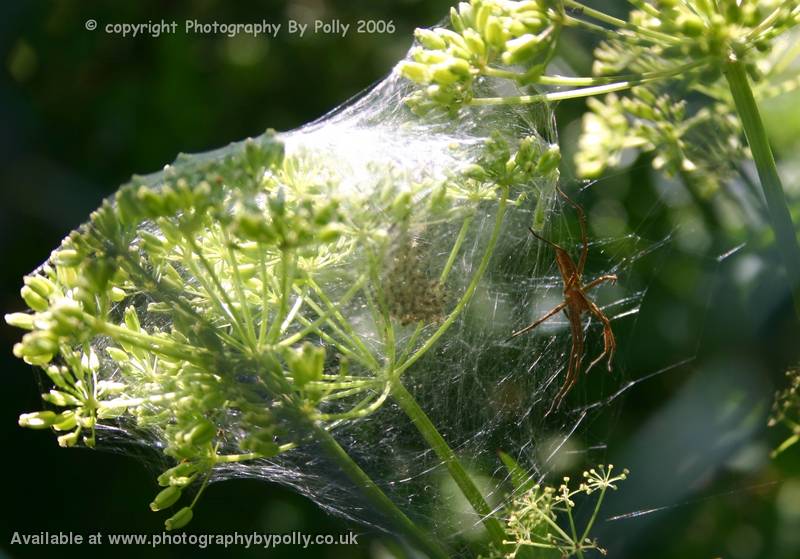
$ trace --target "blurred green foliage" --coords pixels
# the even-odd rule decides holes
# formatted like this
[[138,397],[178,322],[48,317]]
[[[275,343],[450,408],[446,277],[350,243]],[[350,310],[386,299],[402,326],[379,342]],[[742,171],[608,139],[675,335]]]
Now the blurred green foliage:
[[[315,119],[387,74],[409,45],[414,26],[435,24],[450,6],[447,1],[321,0],[227,3],[218,0],[55,2],[36,1],[5,3],[0,11],[0,244],[5,261],[0,272],[4,312],[23,309],[18,294],[21,277],[41,263],[61,239],[133,173],[154,172],[181,151],[202,151],[272,128],[289,129]],[[774,390],[785,382],[783,371],[798,360],[798,333],[777,258],[767,240],[747,233],[707,230],[683,187],[656,176],[644,156],[620,172],[612,172],[576,197],[587,210],[592,238],[632,236],[654,242],[667,238],[667,245],[639,260],[619,284],[627,290],[647,289],[639,315],[616,326],[621,350],[613,377],[596,370],[579,389],[581,396],[646,377],[580,429],[573,452],[562,461],[566,467],[582,468],[577,457],[629,467],[631,478],[609,500],[595,533],[612,558],[790,559],[800,553],[800,454],[795,447],[771,462],[767,454],[786,434],[766,430],[766,418]],[[4,513],[0,522],[0,556],[33,557],[56,551],[63,555],[138,557],[192,557],[199,551],[189,546],[48,549],[9,545],[12,532],[160,532],[162,518],[142,512],[153,493],[152,471],[128,456],[77,449],[60,450],[49,436],[16,427],[17,414],[40,406],[32,371],[10,354],[19,333],[2,324],[3,385],[0,424],[4,446]],[[268,551],[231,548],[223,556],[383,557],[392,540],[327,515],[312,503],[286,489],[248,479],[211,486],[203,500],[191,531],[218,533],[303,530],[315,533],[341,533],[352,528],[362,534],[358,548],[320,547],[302,551],[289,547]],[[258,38],[177,34],[126,38],[102,32],[105,23],[186,20],[237,22],[282,21],[287,19],[394,20],[394,34]],[[796,95],[774,99],[765,108],[765,116],[797,210],[799,113]],[[558,107],[558,121],[565,158],[564,188],[577,192],[569,162],[586,104],[571,101]],[[588,37],[571,36],[563,57],[584,75],[593,43]],[[68,483],[55,487],[43,484],[44,468],[61,470]],[[590,273],[613,264],[613,248],[592,257]],[[92,488],[90,499],[73,497],[69,485]],[[605,10],[623,12],[624,2],[598,2]],[[84,29],[90,17],[99,22],[97,31]],[[718,258],[741,243],[745,245],[729,257]]]

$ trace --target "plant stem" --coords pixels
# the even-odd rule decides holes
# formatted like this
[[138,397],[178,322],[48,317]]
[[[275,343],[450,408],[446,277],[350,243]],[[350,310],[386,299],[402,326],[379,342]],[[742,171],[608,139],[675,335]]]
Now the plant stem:
[[425,440],[443,462],[451,476],[473,509],[479,514],[484,525],[495,544],[503,548],[503,541],[505,537],[505,531],[481,493],[461,464],[455,454],[411,394],[398,379],[393,383],[392,395],[406,414],[410,418]]
[[424,532],[409,519],[386,495],[375,483],[352,459],[333,437],[330,433],[316,423],[312,423],[311,428],[314,436],[317,440],[352,482],[358,486],[373,505],[382,513],[417,546],[431,557],[446,559],[448,554],[432,537]]
[[767,204],[768,213],[777,244],[783,260],[793,299],[795,314],[800,321],[800,251],[795,230],[763,122],[751,89],[744,64],[738,57],[732,54],[725,66],[724,71],[727,80],[753,156]]
[[[578,87],[574,89],[530,95],[499,97],[477,97],[469,101],[469,105],[482,106],[526,104],[574,99],[599,95],[629,89],[635,86],[689,72],[707,64],[706,58],[681,65],[666,70],[636,75],[631,75],[630,79],[624,79],[620,81],[587,87]],[[546,81],[555,82],[554,77],[547,77]]]

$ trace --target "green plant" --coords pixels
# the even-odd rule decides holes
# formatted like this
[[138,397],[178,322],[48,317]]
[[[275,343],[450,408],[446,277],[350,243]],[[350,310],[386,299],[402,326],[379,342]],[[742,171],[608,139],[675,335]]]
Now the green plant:
[[790,430],[791,435],[786,439],[772,452],[774,458],[800,441],[800,369],[790,369],[786,375],[789,381],[789,386],[777,392],[773,406],[772,414],[769,421],[771,427],[782,425]]
[[[165,521],[169,530],[189,523],[195,504],[215,472],[229,465],[279,459],[305,445],[316,444],[394,528],[432,556],[444,556],[441,546],[409,519],[338,443],[330,432],[345,424],[369,419],[390,398],[397,402],[443,462],[468,501],[483,518],[487,530],[499,542],[503,530],[470,476],[403,383],[403,374],[431,350],[465,310],[492,258],[509,205],[518,207],[530,198],[530,180],[553,177],[559,152],[531,136],[516,143],[494,133],[474,155],[451,143],[447,148],[467,163],[439,178],[420,178],[389,163],[366,162],[371,188],[349,190],[336,170],[341,162],[302,148],[286,155],[283,141],[270,132],[258,139],[239,143],[214,156],[183,157],[157,177],[134,179],[92,215],[90,221],[68,237],[41,269],[26,278],[21,294],[32,312],[6,315],[8,323],[29,331],[13,350],[18,357],[44,369],[54,385],[42,398],[55,409],[21,415],[20,426],[55,429],[60,446],[95,445],[97,429],[110,422],[142,432],[176,464],[157,478],[162,488],[150,505],[155,512],[177,505],[188,486],[200,486],[191,502]],[[420,248],[420,238],[433,239],[435,247]],[[447,257],[432,261],[433,248]],[[476,248],[467,255],[464,244],[469,240]],[[458,284],[449,278],[458,269]]]
[[[506,548],[492,550],[487,559],[514,559],[518,557],[575,557],[583,559],[587,551],[594,550],[602,554],[606,553],[590,536],[607,491],[617,489],[616,483],[625,480],[629,472],[625,470],[620,474],[612,475],[613,465],[601,466],[583,472],[583,480],[577,487],[571,486],[569,477],[565,477],[558,488],[535,484],[532,477],[524,473],[511,457],[503,453],[501,457],[508,469],[514,485],[514,492],[505,509],[506,525]],[[579,531],[574,514],[576,496],[595,496],[595,504],[591,515]]]
[[[462,107],[538,103],[610,94],[605,103],[590,101],[591,114],[586,115],[578,160],[579,171],[586,176],[595,176],[616,160],[622,148],[637,147],[656,152],[655,165],[670,174],[680,174],[702,209],[704,195],[726,176],[718,163],[741,154],[739,126],[743,130],[758,171],[771,224],[793,294],[795,312],[800,319],[800,250],[783,189],[750,82],[765,83],[755,91],[768,96],[776,87],[767,80],[788,66],[785,57],[772,58],[766,68],[756,63],[766,60],[775,40],[793,29],[800,20],[800,7],[792,0],[707,1],[635,0],[627,21],[613,17],[575,0],[510,2],[506,0],[474,0],[460,3],[451,13],[452,29],[417,30],[419,46],[411,51],[411,60],[400,62],[399,73],[424,87],[406,99],[411,108],[422,115],[442,109],[453,115]],[[592,77],[575,77],[546,74],[549,65],[556,53],[560,35],[568,28],[587,30],[604,39],[595,51]],[[481,85],[486,78],[505,79],[521,87],[566,86],[567,90],[515,95],[483,96]],[[707,106],[687,116],[683,100],[690,94],[700,94]],[[711,145],[695,143],[696,137],[713,137]],[[622,101],[610,93],[631,91]],[[705,210],[706,219],[715,225],[713,214]],[[797,53],[789,48],[786,59]],[[706,132],[693,135],[698,127]]]
[[[468,463],[454,448],[453,433],[441,430],[417,397],[447,357],[436,356],[448,339],[468,345],[471,325],[464,317],[482,291],[491,292],[492,281],[512,283],[531,273],[508,264],[527,240],[525,228],[543,229],[553,196],[561,153],[514,106],[607,94],[590,102],[578,164],[586,176],[603,172],[627,146],[655,152],[655,165],[703,189],[713,188],[715,161],[744,155],[740,131],[744,132],[760,174],[776,236],[791,282],[800,277],[800,252],[750,83],[761,78],[754,64],[775,38],[798,23],[798,8],[793,2],[637,2],[627,21],[612,17],[577,2],[472,0],[451,12],[452,29],[417,30],[418,43],[396,71],[416,84],[405,103],[416,116],[396,112],[395,101],[409,86],[392,78],[350,110],[296,133],[264,135],[206,155],[183,156],[159,175],[133,178],[63,242],[40,269],[25,278],[21,294],[32,312],[7,314],[6,321],[28,331],[13,353],[46,372],[54,388],[42,395],[49,409],[21,415],[20,426],[53,429],[61,446],[97,445],[106,429],[119,429],[165,454],[173,465],[157,477],[161,488],[150,505],[156,511],[173,508],[193,489],[196,495],[165,522],[168,530],[186,526],[206,485],[231,468],[308,481],[307,494],[322,493],[345,478],[380,520],[430,556],[447,557],[449,541],[427,531],[393,492],[395,485],[376,478],[362,462],[384,442],[378,431],[395,427],[379,420],[393,402],[442,466],[483,527],[491,557],[523,557],[541,550],[579,557],[600,547],[589,536],[607,489],[627,474],[612,476],[611,467],[588,471],[579,488],[530,486],[513,460],[502,457],[516,488],[499,513],[476,476],[488,470],[483,455]],[[565,29],[588,29],[606,40],[597,48],[594,76],[574,77],[546,74]],[[573,496],[594,494],[598,497],[593,514],[580,532],[575,526]],[[664,84],[704,95],[708,105],[690,114]],[[692,135],[708,128],[722,129],[721,138],[699,148]],[[470,374],[461,361],[456,374],[432,382],[459,381]],[[494,359],[499,350],[487,343],[474,360]],[[495,393],[469,405],[491,408]],[[336,467],[336,476],[319,466],[319,458]],[[520,340],[516,349],[546,351]],[[570,90],[541,91],[554,85]]]

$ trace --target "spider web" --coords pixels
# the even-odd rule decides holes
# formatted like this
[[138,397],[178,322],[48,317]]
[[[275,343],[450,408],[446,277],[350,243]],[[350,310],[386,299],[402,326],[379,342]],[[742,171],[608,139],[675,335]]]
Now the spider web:
[[[404,374],[403,381],[441,434],[465,464],[491,505],[500,510],[509,495],[508,478],[496,452],[509,452],[534,478],[543,479],[564,469],[563,456],[604,449],[604,436],[587,431],[594,417],[616,402],[625,385],[625,371],[604,372],[601,365],[592,374],[591,401],[582,375],[558,412],[544,417],[563,382],[571,347],[568,323],[563,315],[554,317],[531,333],[508,340],[511,333],[536,319],[563,299],[563,284],[551,249],[531,236],[526,229],[544,215],[545,234],[576,257],[581,247],[572,207],[558,200],[551,182],[543,180],[515,186],[516,202],[509,207],[491,262],[469,304],[435,345]],[[502,107],[476,109],[455,119],[419,120],[402,105],[411,87],[393,74],[364,95],[305,127],[277,136],[285,143],[287,156],[315,162],[312,179],[335,182],[343,194],[369,195],[379,187],[376,168],[394,168],[393,180],[401,184],[441,179],[453,169],[477,160],[492,131],[501,130],[511,143],[532,134],[543,147],[556,140],[551,107],[540,105],[521,109]],[[447,477],[445,465],[424,441],[398,405],[389,398],[370,416],[333,425],[330,432],[358,464],[413,520],[431,528],[443,538],[474,538],[482,530],[480,522]],[[221,465],[214,469],[213,482],[240,477],[257,478],[290,486],[332,513],[390,532],[391,527],[354,494],[352,484],[329,462],[316,444],[306,442],[276,458]],[[618,284],[600,286],[591,294],[615,327],[632,331],[648,287],[630,282],[629,272],[641,261],[658,253],[671,239],[651,240],[632,233],[616,238],[591,239],[585,283],[603,274],[617,274]],[[480,203],[444,291],[447,305],[453,306],[476,271],[496,216],[493,204]],[[133,422],[124,419],[100,425],[98,447],[143,456],[142,448],[163,449],[162,432],[139,430]],[[427,275],[437,275],[458,230],[451,227],[433,227],[414,240],[431,256],[423,260]],[[584,323],[586,350],[584,365],[600,352],[601,324],[587,319]],[[165,317],[148,313],[145,304],[139,309],[142,326],[149,331],[165,327]],[[355,297],[340,310],[356,323],[363,312],[363,298]],[[174,167],[226,156],[226,149],[181,159]],[[348,290],[350,278],[344,275],[330,278],[326,287],[337,293]],[[380,353],[375,324],[363,323],[364,340]],[[477,87],[492,95],[514,94],[488,79]],[[407,342],[414,336],[414,324],[397,328],[399,340]],[[113,363],[105,362],[101,373],[113,379]],[[577,436],[591,441],[584,450],[572,443]],[[147,184],[162,184],[163,174],[146,177]],[[431,324],[422,330],[421,341],[436,328]],[[93,342],[99,354],[106,343],[102,339]],[[628,339],[619,337],[620,352],[624,352]],[[391,231],[390,216],[384,216],[387,231]],[[581,205],[581,192],[573,197]]]

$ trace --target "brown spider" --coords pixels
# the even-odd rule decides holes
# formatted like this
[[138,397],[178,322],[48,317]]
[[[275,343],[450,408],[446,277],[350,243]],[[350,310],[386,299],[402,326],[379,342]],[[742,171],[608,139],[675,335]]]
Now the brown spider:
[[574,207],[578,216],[581,232],[582,247],[577,267],[565,249],[542,237],[529,228],[531,234],[554,249],[557,263],[564,286],[564,301],[549,311],[543,316],[528,326],[512,334],[511,339],[532,330],[560,311],[564,311],[570,323],[572,339],[572,343],[565,382],[553,401],[545,417],[559,407],[564,397],[576,383],[584,353],[584,340],[582,322],[582,313],[589,312],[603,323],[604,350],[586,369],[587,373],[606,356],[608,369],[612,371],[612,360],[616,347],[616,343],[609,319],[587,295],[588,291],[604,282],[614,283],[617,279],[617,275],[603,275],[585,285],[580,284],[588,253],[588,238],[584,210],[559,188],[557,193]]

